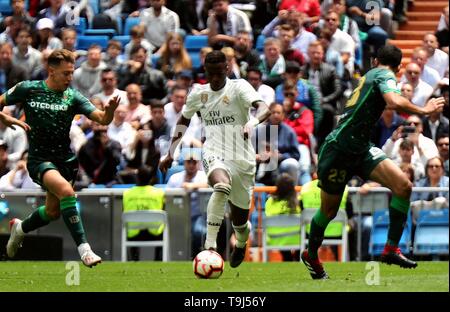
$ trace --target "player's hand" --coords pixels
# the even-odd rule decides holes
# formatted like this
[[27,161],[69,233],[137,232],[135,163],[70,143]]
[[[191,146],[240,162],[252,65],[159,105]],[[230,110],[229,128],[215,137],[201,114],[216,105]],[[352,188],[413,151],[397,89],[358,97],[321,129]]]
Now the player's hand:
[[15,126],[16,125],[20,127],[26,131],[30,131],[32,129],[31,128],[28,124],[13,117],[0,112],[0,122],[1,122],[8,127],[12,128],[14,130],[16,129]]
[[444,97],[441,97],[437,98],[433,98],[428,101],[424,107],[424,112],[425,114],[429,114],[439,110],[442,109],[445,103],[445,101]]
[[159,166],[160,170],[164,173],[168,172],[167,171],[171,166],[173,162],[173,158],[169,155],[168,155],[161,161]]
[[259,124],[259,120],[257,118],[253,117],[252,117],[244,126],[242,130],[242,134],[244,138],[244,140],[246,140],[251,137],[253,129]]
[[114,112],[120,103],[121,100],[119,96],[116,96],[111,99],[110,100],[105,106],[105,110],[109,110],[113,112]]

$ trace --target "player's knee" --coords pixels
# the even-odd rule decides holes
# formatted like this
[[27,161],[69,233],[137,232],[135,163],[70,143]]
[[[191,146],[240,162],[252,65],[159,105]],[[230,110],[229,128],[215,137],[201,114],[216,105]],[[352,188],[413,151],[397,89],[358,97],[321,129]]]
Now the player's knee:
[[403,181],[399,181],[399,183],[396,183],[392,191],[394,195],[405,198],[409,198],[411,194],[413,185],[411,181],[409,179],[405,178],[401,180]]
[[74,197],[75,195],[75,193],[72,187],[69,184],[61,188],[58,195],[59,199],[61,199],[67,197]]
[[50,208],[46,207],[46,214],[50,220],[56,220],[60,218],[61,213],[59,208]]

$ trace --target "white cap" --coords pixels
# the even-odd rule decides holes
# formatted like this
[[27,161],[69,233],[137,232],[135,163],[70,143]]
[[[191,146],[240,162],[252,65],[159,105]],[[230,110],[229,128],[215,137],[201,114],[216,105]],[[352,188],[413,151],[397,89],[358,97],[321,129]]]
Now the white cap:
[[48,18],[41,18],[43,19],[39,19],[36,25],[36,28],[39,30],[45,29],[47,28],[52,29],[54,28],[54,24],[52,20]]

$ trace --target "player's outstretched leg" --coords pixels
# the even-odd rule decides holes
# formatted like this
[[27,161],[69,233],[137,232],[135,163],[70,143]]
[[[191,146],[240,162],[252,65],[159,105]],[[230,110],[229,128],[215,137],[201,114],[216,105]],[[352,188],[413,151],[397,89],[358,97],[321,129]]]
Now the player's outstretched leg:
[[16,254],[19,248],[21,248],[24,237],[24,233],[21,226],[22,222],[22,221],[16,218],[14,218],[9,222],[10,232],[10,237],[7,243],[6,252],[7,250],[7,255],[9,258],[13,258]]
[[11,235],[8,241],[7,246],[7,254],[9,258],[13,258],[16,254],[19,248],[22,247],[22,244],[25,234],[44,226],[48,224],[53,219],[47,215],[45,206],[40,206],[39,208],[22,221],[16,218],[11,220],[9,224],[10,228]]
[[233,224],[232,225],[235,232],[236,238],[236,244],[230,256],[230,267],[235,268],[241,264],[245,257],[247,242],[249,235],[251,231],[251,223],[248,221],[242,225],[237,226]]
[[328,224],[331,220],[319,209],[313,218],[311,222],[310,234],[308,244],[308,249],[303,251],[301,255],[301,259],[307,268],[310,274],[313,279],[327,279],[329,278],[322,265],[318,257],[318,250],[322,243],[324,237],[324,233],[326,228]]
[[383,252],[381,256],[381,262],[391,265],[392,264],[398,265],[403,268],[413,268],[417,267],[417,263],[405,257],[401,252],[400,248],[398,248],[399,241],[400,241],[407,218],[407,214],[409,209],[410,201],[403,198],[394,195],[392,198],[389,209],[389,216],[390,222],[388,232],[388,239]]
[[70,232],[73,239],[78,247],[78,251],[80,255],[82,261],[84,265],[88,267],[92,267],[100,263],[103,260],[92,251],[90,246],[87,242],[86,237],[80,215],[76,208],[76,198],[73,196],[68,196],[60,199],[60,207],[62,216],[65,223]]
[[231,185],[228,183],[224,183],[220,182],[214,184],[213,189],[213,193],[208,202],[207,209],[207,233],[205,242],[204,247],[207,250],[211,249],[216,250],[217,248],[217,236],[224,217],[225,209],[225,205],[228,199],[229,195],[231,191]]

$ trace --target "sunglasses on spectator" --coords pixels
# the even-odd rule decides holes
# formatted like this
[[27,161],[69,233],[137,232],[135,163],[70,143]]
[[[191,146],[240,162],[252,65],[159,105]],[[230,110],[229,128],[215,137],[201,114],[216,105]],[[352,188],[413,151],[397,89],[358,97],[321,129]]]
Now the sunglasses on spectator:
[[283,96],[288,97],[295,97],[295,93],[289,92],[287,92],[283,94],[285,95]]
[[441,168],[441,165],[428,165],[427,168],[434,168],[432,169],[437,168]]
[[418,126],[422,123],[415,121],[407,121],[406,124],[409,125],[414,124],[412,125]]
[[449,143],[438,143],[439,148],[440,147],[445,146],[449,146]]
[[112,81],[116,78],[102,78],[103,83],[104,82],[108,81]]

